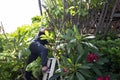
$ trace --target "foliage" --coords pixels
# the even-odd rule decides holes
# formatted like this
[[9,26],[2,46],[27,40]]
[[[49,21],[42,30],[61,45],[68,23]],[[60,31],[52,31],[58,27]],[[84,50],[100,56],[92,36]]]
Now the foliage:
[[[49,21],[50,25],[56,28],[57,28],[57,30],[61,31],[59,32],[64,32],[64,30],[65,30],[69,27],[67,26],[71,27],[74,23],[72,20],[72,16],[74,19],[75,15],[77,18],[78,14],[79,16],[84,18],[87,14],[88,13],[85,7],[85,3],[81,3],[79,0],[78,2],[69,0],[68,1],[56,0],[51,0],[53,1],[49,0],[45,0],[45,4],[48,6],[45,6],[46,12],[49,18]],[[80,8],[80,4],[81,6],[83,8]]]
[[94,8],[98,7],[100,10],[102,6],[103,6],[104,0],[91,0],[91,7],[95,7]]
[[36,16],[32,18],[32,23],[37,22],[39,22],[43,19],[41,17],[43,16]]
[[[24,79],[25,74],[25,70],[27,65],[26,62],[27,64],[27,58],[30,53],[28,47],[29,42],[31,41],[36,33],[35,31],[37,31],[39,27],[38,28],[38,23],[33,23],[35,24],[30,25],[32,26],[28,25],[24,25],[20,27],[14,32],[10,34],[7,34],[8,39],[2,38],[2,42],[1,47],[2,45],[4,50],[1,54],[0,52],[0,71],[1,69],[0,78],[1,80],[20,79]],[[34,33],[31,33],[32,32]]]
[[0,52],[3,52],[3,47],[2,42],[3,44],[3,37],[4,36],[0,35],[0,44],[1,44],[0,48]]
[[42,73],[41,68],[42,68],[41,64],[40,66],[41,62],[40,58],[37,58],[37,59],[28,65],[27,64],[26,71],[32,71],[32,73],[35,78],[35,79],[39,80],[40,77],[41,79]]
[[[112,12],[111,9],[113,8],[115,1],[116,0],[75,0],[77,1],[70,0],[64,1],[66,0],[46,0],[44,1],[46,5],[44,5],[45,10],[46,10],[45,12],[48,17],[48,21],[49,25],[54,27],[58,29],[57,30],[62,33],[62,32],[66,32],[64,31],[69,27],[73,27],[71,26],[76,25],[82,33],[90,33],[97,34],[102,33],[103,37],[104,36],[111,30],[113,30],[112,25],[111,23],[110,27],[106,22],[106,17],[108,21],[110,24],[110,18],[109,18]],[[107,29],[108,25],[110,28],[111,29]],[[113,6],[111,7],[108,6]],[[114,25],[113,27],[115,27]]]
[[106,55],[106,58],[107,56],[110,60],[109,65],[108,63],[108,68],[110,72],[116,73],[119,74],[120,72],[119,73],[120,69],[120,64],[119,66],[120,62],[120,46],[119,48],[120,44],[120,39],[119,38],[114,40],[112,40],[109,38],[106,40],[98,40],[100,41],[96,40],[93,41],[95,45],[99,47],[100,51]]

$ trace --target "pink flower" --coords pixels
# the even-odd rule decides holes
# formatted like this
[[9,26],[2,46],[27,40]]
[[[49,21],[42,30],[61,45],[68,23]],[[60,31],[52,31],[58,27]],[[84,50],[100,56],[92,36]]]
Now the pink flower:
[[110,76],[104,76],[103,77],[99,77],[95,80],[110,80]]
[[96,62],[98,59],[98,55],[94,54],[95,53],[90,53],[87,58],[87,61],[90,62]]

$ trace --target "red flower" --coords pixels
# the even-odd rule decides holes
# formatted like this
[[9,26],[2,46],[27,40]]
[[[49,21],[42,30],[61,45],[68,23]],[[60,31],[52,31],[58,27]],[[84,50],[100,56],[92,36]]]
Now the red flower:
[[104,80],[104,77],[100,77],[95,80]]
[[105,77],[100,77],[95,80],[110,80],[110,76],[103,76]]
[[98,55],[94,54],[95,53],[90,53],[87,58],[87,61],[90,62],[96,62],[98,59]]

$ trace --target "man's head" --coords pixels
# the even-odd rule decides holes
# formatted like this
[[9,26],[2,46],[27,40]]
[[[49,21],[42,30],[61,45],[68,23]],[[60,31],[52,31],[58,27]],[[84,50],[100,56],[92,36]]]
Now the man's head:
[[42,32],[48,31],[52,31],[55,30],[51,27],[47,28],[43,28],[39,30]]

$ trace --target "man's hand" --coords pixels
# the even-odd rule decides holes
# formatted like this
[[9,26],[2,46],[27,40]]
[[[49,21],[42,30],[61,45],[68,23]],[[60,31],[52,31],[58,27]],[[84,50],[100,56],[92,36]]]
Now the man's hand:
[[54,44],[52,43],[47,43],[49,44],[47,45],[54,46]]

